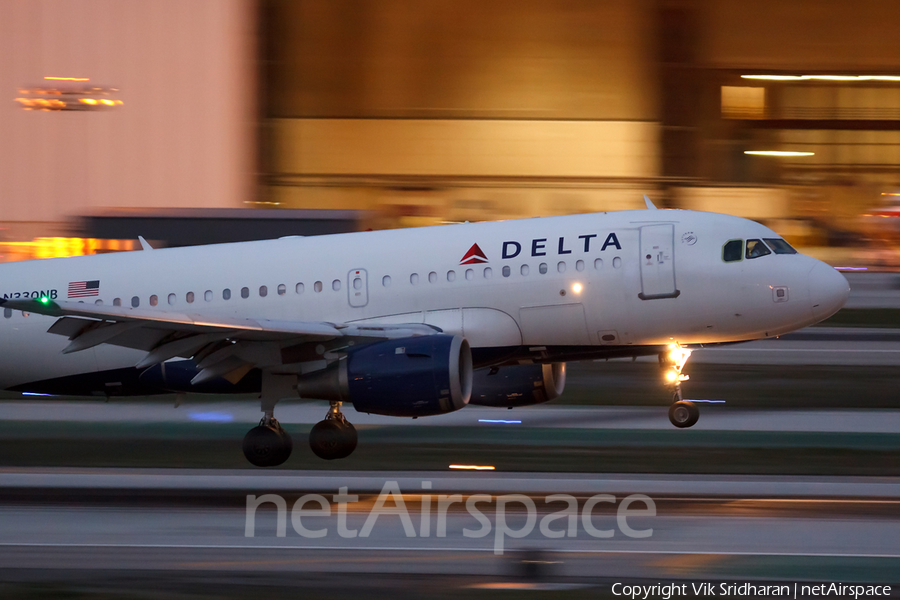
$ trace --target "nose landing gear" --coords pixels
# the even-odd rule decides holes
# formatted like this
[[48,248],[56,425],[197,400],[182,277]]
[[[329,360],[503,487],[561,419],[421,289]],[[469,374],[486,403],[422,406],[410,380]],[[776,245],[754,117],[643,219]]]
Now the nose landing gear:
[[668,412],[670,421],[674,426],[681,428],[687,428],[696,424],[699,419],[699,410],[694,403],[683,399],[682,382],[689,380],[689,376],[682,373],[685,366],[693,351],[682,347],[677,342],[670,345],[666,352],[659,355],[660,364],[666,371],[666,380],[672,386],[673,402]]

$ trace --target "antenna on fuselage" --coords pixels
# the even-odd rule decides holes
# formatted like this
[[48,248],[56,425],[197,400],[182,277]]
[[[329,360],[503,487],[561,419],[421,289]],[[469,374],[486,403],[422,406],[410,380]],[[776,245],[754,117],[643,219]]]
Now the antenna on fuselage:
[[649,210],[656,210],[657,208],[652,202],[647,195],[643,195],[646,204],[646,208]]

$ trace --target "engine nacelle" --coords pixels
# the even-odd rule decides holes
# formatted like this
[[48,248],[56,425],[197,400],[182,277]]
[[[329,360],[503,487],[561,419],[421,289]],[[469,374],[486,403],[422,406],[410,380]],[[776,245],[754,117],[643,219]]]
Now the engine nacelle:
[[553,399],[562,394],[565,384],[565,363],[500,366],[493,374],[493,369],[481,369],[475,372],[472,396],[469,404],[496,407],[516,407],[543,403]]
[[349,350],[346,357],[322,371],[302,376],[297,383],[301,397],[353,402],[356,411],[391,416],[425,416],[448,413],[464,407],[469,401],[472,389],[473,375],[471,351],[467,342],[460,336],[430,335],[371,343]]

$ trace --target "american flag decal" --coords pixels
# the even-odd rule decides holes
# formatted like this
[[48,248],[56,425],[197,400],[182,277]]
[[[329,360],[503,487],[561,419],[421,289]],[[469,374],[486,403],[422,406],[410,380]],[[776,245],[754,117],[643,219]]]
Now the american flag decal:
[[88,281],[69,282],[68,286],[68,298],[73,298],[94,297],[99,296],[99,290],[100,284],[99,280],[92,280]]

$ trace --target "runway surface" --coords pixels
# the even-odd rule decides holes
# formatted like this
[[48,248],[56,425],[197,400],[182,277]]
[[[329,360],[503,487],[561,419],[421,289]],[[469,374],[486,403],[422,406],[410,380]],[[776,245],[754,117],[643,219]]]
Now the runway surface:
[[[900,574],[900,480],[855,478],[677,477],[533,474],[529,477],[433,473],[179,473],[175,471],[85,472],[47,470],[6,472],[0,473],[0,564],[7,568],[145,570],[437,573],[459,575],[503,575],[520,551],[539,549],[558,577],[692,577],[750,573],[753,565],[780,560],[783,565],[800,565],[808,578],[816,568],[826,580],[835,568],[882,577],[891,572]],[[318,491],[330,505],[330,516],[291,512],[302,492]],[[248,514],[246,495],[275,494],[285,499],[284,530],[279,534],[278,512],[271,502]],[[441,514],[437,507],[439,494],[490,494],[477,505],[478,514],[459,502]],[[549,503],[551,494],[574,494],[577,514],[570,525],[566,514],[541,526],[548,515],[567,508],[566,502]],[[531,516],[520,494],[501,515],[497,496],[523,492],[534,503]],[[59,491],[24,501],[15,496],[35,492],[41,482]],[[389,495],[392,489],[398,494],[378,511],[378,492]],[[588,509],[586,500],[599,493],[610,494]],[[339,507],[338,487],[344,487],[344,518]],[[622,509],[630,494],[647,494]],[[190,493],[216,491],[199,499]],[[300,508],[321,509],[314,501]],[[146,496],[148,489],[166,493]],[[402,511],[394,501],[402,497]]]
[[[512,410],[470,406],[452,413],[414,420],[358,413],[349,404],[343,409],[350,421],[359,427],[377,426],[432,427],[454,427],[469,426],[500,429],[524,427],[594,429],[648,429],[669,431],[673,429],[664,406],[648,407],[538,405]],[[72,423],[252,423],[259,418],[259,408],[256,400],[206,402],[175,407],[162,403],[123,400],[111,403],[92,401],[69,402],[62,400],[33,399],[35,400],[0,402],[0,422],[35,421]],[[727,401],[703,402],[710,399],[698,399],[702,417],[694,430],[811,432],[900,433],[900,409],[845,410],[758,410],[729,408]],[[286,424],[313,424],[321,420],[328,407],[324,401],[282,401],[277,408],[279,421]]]

